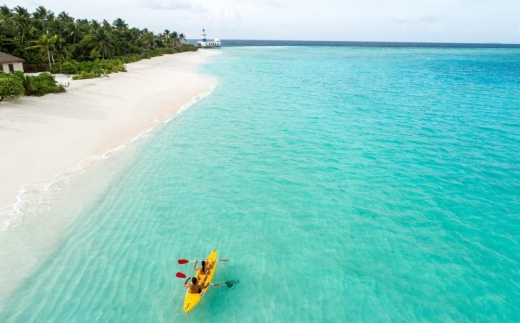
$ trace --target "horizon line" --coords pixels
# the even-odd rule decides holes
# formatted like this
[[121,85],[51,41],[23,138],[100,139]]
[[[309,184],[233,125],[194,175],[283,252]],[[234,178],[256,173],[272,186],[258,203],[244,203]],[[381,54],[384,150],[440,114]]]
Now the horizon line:
[[[228,38],[230,39],[223,38],[219,38],[220,40],[237,41],[262,41],[285,42],[326,42],[349,43],[389,43],[420,44],[453,44],[476,45],[505,45],[520,46],[520,43],[513,43],[491,42],[451,42],[429,41],[376,41],[372,40],[368,41],[352,40],[306,40],[284,39],[242,39]],[[186,40],[200,40],[200,38],[189,38]]]

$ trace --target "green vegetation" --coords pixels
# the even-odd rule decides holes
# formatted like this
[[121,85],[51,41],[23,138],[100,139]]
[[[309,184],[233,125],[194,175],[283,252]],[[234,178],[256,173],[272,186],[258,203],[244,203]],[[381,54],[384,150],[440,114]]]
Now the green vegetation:
[[125,60],[119,59],[109,59],[101,60],[97,59],[94,61],[84,61],[80,62],[74,61],[67,61],[59,66],[59,72],[66,74],[77,74],[73,76],[73,80],[79,79],[83,79],[97,77],[111,73],[118,72],[126,72],[126,69],[124,65]]
[[58,84],[54,77],[49,73],[41,73],[36,76],[26,76],[21,72],[16,72],[12,74],[6,74],[0,71],[0,102],[4,99],[15,99],[24,95],[31,96],[42,96],[49,93],[58,93],[65,91],[64,85]]
[[[32,14],[25,8],[17,6],[12,9],[0,5],[0,51],[26,59],[26,64],[48,64],[48,70],[53,73],[62,73],[72,75],[74,80],[100,77],[117,72],[127,72],[124,64],[167,54],[198,50],[194,46],[181,43],[187,38],[183,34],[166,30],[162,33],[156,34],[146,29],[130,28],[120,17],[111,24],[105,20],[101,22],[94,20],[76,19],[63,12],[57,15],[40,5]],[[4,99],[15,99],[25,95],[40,96],[49,93],[57,93],[65,91],[64,86],[57,83],[50,73],[42,73],[37,76],[24,76],[20,71],[11,75],[0,73],[0,102]]]
[[60,73],[67,74],[76,74],[77,72],[77,64],[74,62],[68,61],[60,65]]
[[0,72],[0,102],[5,99],[9,100],[18,98],[24,95],[24,88],[21,81],[17,76]]
[[187,51],[195,51],[197,47],[181,43],[187,38],[183,34],[166,30],[162,33],[156,34],[146,29],[130,28],[120,17],[111,24],[105,20],[101,22],[94,20],[76,19],[63,12],[56,15],[42,6],[38,7],[32,14],[26,9],[18,5],[12,9],[5,6],[0,6],[0,50],[25,59],[27,64],[48,64],[50,72],[56,73],[75,74],[74,79],[80,79],[98,77],[109,73],[126,71],[124,64],[145,58]]
[[65,92],[65,89],[63,85],[57,83],[54,77],[49,73],[41,73],[36,76],[25,76],[20,72],[16,72],[17,75],[22,82],[24,89],[25,95],[30,96],[42,96],[49,93],[56,93]]

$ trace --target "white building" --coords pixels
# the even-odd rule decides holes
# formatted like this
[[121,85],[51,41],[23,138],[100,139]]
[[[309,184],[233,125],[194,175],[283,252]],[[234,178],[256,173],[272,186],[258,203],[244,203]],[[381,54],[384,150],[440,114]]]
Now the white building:
[[207,41],[206,37],[206,33],[204,29],[203,28],[201,35],[201,40],[197,42],[197,47],[202,48],[219,48],[221,47],[221,43],[220,39],[217,38],[212,41]]
[[15,71],[19,71],[24,72],[23,65],[24,59],[13,56],[3,52],[0,52],[0,71],[2,71],[5,73],[14,73]]

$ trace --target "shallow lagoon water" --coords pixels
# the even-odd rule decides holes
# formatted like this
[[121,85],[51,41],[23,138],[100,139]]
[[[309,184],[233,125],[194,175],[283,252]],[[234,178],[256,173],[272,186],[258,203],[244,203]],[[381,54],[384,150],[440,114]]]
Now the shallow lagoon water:
[[[95,201],[85,207],[55,251],[0,308],[0,322],[326,322],[447,321],[464,322],[487,321],[514,322],[520,320],[520,116],[520,49],[301,47],[238,47],[225,48],[202,69],[220,80],[215,91],[154,133],[98,167],[89,176],[87,195],[100,182]],[[234,289],[212,287],[198,307],[187,316],[181,309],[185,290],[175,272],[191,273],[189,265],[177,265],[177,259],[204,257],[214,248],[231,263],[219,263],[214,282],[241,281]],[[80,181],[69,189],[80,197],[83,189]],[[119,174],[106,185],[106,172]]]

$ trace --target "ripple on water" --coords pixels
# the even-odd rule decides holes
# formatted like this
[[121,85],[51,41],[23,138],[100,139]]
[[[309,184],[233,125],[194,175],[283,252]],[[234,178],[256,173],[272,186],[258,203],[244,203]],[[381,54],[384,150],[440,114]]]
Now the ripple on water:
[[[396,321],[519,322],[520,280],[518,246],[520,226],[519,110],[520,82],[510,74],[520,72],[517,49],[451,49],[298,47],[294,48],[232,48],[213,58],[206,71],[219,77],[219,88],[157,133],[131,156],[130,164],[73,226],[62,246],[4,306],[0,320],[10,322],[61,321],[161,322],[166,321],[261,322]],[[241,281],[233,288],[212,288],[196,310],[186,316],[180,309],[185,291],[174,272],[192,273],[189,266],[177,266],[176,259],[204,257],[213,247],[232,262],[218,264],[215,282]]]

